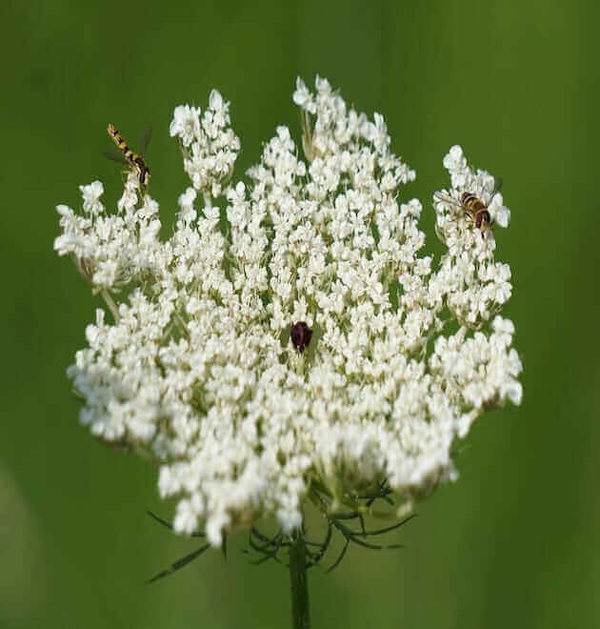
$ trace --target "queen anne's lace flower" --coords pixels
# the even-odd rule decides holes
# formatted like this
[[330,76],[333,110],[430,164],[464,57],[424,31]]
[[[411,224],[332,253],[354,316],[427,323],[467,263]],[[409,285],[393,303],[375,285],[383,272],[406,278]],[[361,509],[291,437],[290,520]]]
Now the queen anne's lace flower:
[[425,239],[417,224],[422,210],[418,199],[400,201],[400,188],[416,175],[391,149],[385,122],[378,113],[372,120],[348,107],[324,79],[317,79],[315,94],[299,80],[294,98],[304,114],[304,160],[286,127],[279,127],[245,183],[229,183],[240,144],[230,125],[228,103],[214,90],[207,109],[176,107],[170,131],[179,140],[192,186],[180,196],[177,226],[169,240],[159,240],[158,203],[139,190],[135,171],[129,175],[116,213],[107,213],[100,199],[104,189],[99,181],[82,187],[83,212],[59,205],[62,233],[54,243],[59,255],[71,254],[94,290],[103,293],[112,311],[110,322],[101,309],[86,332],[88,346],[78,352],[69,374],[86,403],[80,417],[97,437],[147,450],[160,461],[159,489],[162,497],[177,497],[175,529],[188,534],[204,524],[211,544],[218,545],[226,531],[272,513],[287,532],[301,525],[302,503],[314,481],[337,497],[376,486],[385,480],[405,501],[455,474],[450,454],[454,441],[466,435],[472,422],[489,407],[521,402],[520,360],[512,345],[514,325],[497,314],[511,295],[510,267],[495,260],[493,232],[482,234],[460,207],[461,194],[468,190],[486,202],[494,224],[506,227],[510,218],[490,174],[470,169],[460,147],[454,146],[444,160],[453,186],[436,199],[437,232],[448,247],[439,264],[419,254]]

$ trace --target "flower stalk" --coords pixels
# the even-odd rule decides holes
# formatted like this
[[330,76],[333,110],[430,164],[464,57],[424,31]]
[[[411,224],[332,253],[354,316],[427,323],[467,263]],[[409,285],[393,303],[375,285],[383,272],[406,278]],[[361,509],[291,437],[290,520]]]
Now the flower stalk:
[[291,589],[292,605],[292,625],[293,629],[310,629],[310,616],[307,571],[307,556],[305,539],[302,530],[294,534],[289,551],[289,568]]

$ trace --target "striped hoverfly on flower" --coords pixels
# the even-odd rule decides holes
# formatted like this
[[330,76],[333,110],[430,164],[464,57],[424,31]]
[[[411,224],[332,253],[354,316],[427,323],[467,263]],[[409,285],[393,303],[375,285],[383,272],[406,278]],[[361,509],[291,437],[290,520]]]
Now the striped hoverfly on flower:
[[467,191],[462,192],[459,200],[443,192],[436,192],[433,197],[438,201],[452,206],[457,209],[461,210],[480,232],[483,238],[490,231],[493,221],[490,213],[488,209],[494,197],[499,193],[502,183],[502,179],[494,179],[494,188],[487,203],[475,194]]
[[151,135],[151,127],[148,126],[140,143],[140,153],[135,153],[129,146],[123,138],[121,134],[114,124],[109,123],[107,127],[108,134],[112,138],[120,152],[109,151],[105,151],[105,156],[114,161],[128,165],[137,173],[140,187],[144,189],[148,184],[150,176],[150,171],[143,157],[149,143]]

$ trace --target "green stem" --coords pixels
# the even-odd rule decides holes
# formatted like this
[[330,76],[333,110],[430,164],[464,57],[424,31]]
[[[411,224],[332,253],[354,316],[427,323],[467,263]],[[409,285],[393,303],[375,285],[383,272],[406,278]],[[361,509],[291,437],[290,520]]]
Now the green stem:
[[289,565],[291,586],[292,604],[292,611],[293,629],[310,629],[310,620],[307,576],[306,571],[306,546],[302,530],[298,531],[295,535],[289,551]]

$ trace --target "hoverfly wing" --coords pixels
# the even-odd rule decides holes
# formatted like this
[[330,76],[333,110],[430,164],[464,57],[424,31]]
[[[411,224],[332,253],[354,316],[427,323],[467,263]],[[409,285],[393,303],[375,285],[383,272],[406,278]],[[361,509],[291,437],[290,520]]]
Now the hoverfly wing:
[[436,191],[433,196],[434,196],[435,201],[444,203],[449,205],[456,206],[460,206],[460,203],[454,198],[447,193],[443,192]]
[[140,154],[144,157],[149,144],[152,137],[152,125],[147,125],[144,130],[144,132],[140,140]]
[[106,158],[121,164],[130,165],[128,161],[121,152],[120,152],[115,149],[110,150],[103,150],[103,154]]
[[486,205],[490,205],[495,196],[500,193],[503,185],[503,181],[502,178],[498,177],[494,177],[494,186],[488,201]]

